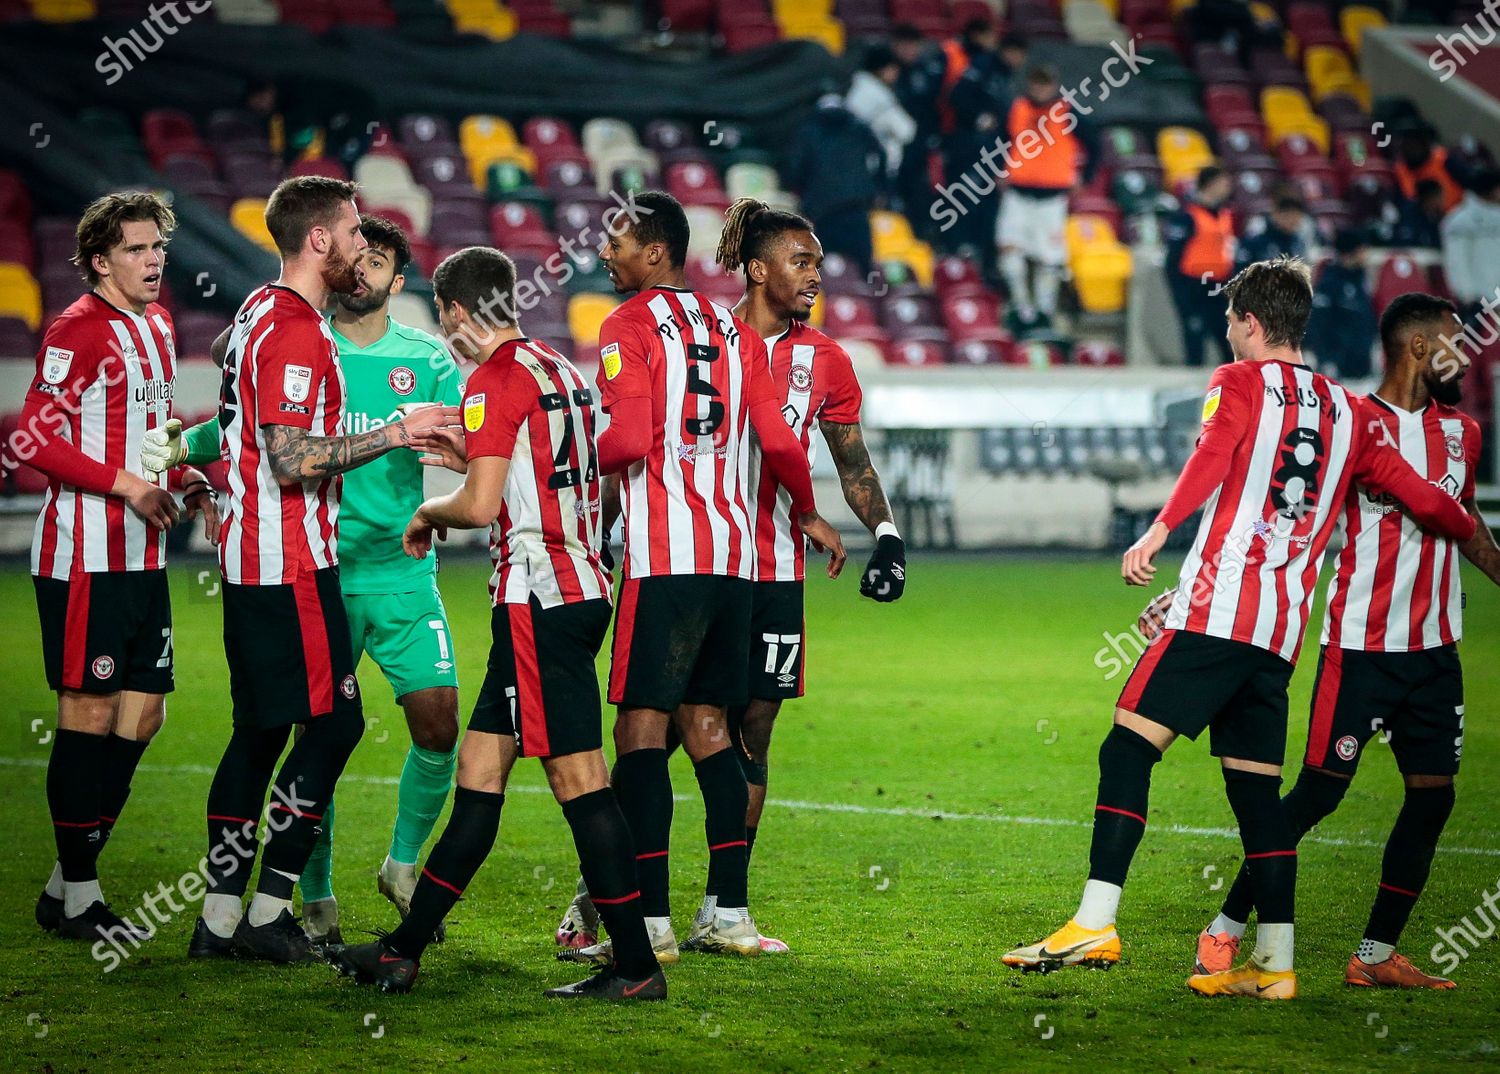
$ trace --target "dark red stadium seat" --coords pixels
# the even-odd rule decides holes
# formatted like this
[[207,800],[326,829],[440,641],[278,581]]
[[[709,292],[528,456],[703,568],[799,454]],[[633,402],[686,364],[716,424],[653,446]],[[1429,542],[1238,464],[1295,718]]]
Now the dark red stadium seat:
[[557,246],[556,237],[543,221],[541,215],[533,205],[516,202],[494,204],[489,213],[490,229],[495,245],[506,251],[519,250],[533,251],[548,257]]
[[1074,365],[1111,367],[1122,366],[1126,363],[1123,351],[1116,345],[1099,340],[1086,340],[1076,344],[1073,349],[1073,361]]
[[23,320],[12,317],[0,317],[0,360],[10,360],[31,361],[35,358],[39,345],[38,337]]
[[568,157],[547,165],[542,173],[544,188],[556,198],[569,197],[576,192],[592,192],[595,188],[594,177],[586,156],[579,151],[569,150],[558,150],[568,153]]
[[417,236],[417,230],[414,222],[405,210],[394,206],[373,203],[361,205],[362,211],[370,215],[378,216],[386,219],[400,227],[410,241]]
[[689,162],[669,165],[666,170],[665,180],[667,191],[685,205],[727,203],[727,198],[716,170],[703,164]]
[[881,301],[879,309],[881,323],[892,336],[909,329],[932,327],[938,323],[936,302],[933,298],[917,295],[904,294],[900,295],[889,295]]
[[972,339],[954,342],[951,349],[953,363],[963,365],[978,365],[1005,364],[1009,359],[1009,352],[1012,345],[1009,341]]
[[596,195],[592,190],[575,192],[565,199],[559,199],[554,211],[554,229],[557,234],[574,239],[587,233],[597,242],[602,233],[607,212],[615,204],[612,200]]
[[1120,232],[1123,220],[1123,214],[1117,202],[1110,196],[1080,192],[1071,197],[1069,201],[1069,213],[1098,215],[1107,218],[1116,234]]
[[993,7],[984,0],[949,0],[949,17],[954,30],[959,30],[972,20],[983,20],[994,24],[996,20]]
[[557,147],[579,147],[579,142],[575,131],[567,120],[551,116],[537,116],[527,120],[523,126],[522,133],[523,144],[535,153],[540,149],[547,149]]
[[939,259],[934,268],[934,288],[940,303],[957,296],[988,292],[988,288],[983,279],[979,267],[972,259],[950,255]]
[[1400,294],[1416,290],[1429,290],[1433,283],[1421,266],[1405,251],[1396,251],[1383,263],[1377,275],[1375,288],[1372,298],[1377,316]]
[[712,0],[661,0],[658,6],[662,28],[677,32],[706,32],[710,27],[715,6]]
[[1008,334],[1001,326],[1001,304],[997,296],[989,292],[945,298],[942,303],[942,317],[953,342],[982,341],[1002,342],[1008,338]]
[[32,215],[32,199],[25,183],[16,172],[6,169],[0,169],[0,219],[26,222],[30,220]]
[[940,342],[928,340],[908,340],[888,342],[882,351],[887,365],[917,367],[938,366],[946,364],[947,356],[947,347]]
[[726,51],[731,54],[738,54],[771,45],[780,39],[780,35],[774,23],[764,22],[757,22],[749,24],[725,26],[722,30]]
[[403,146],[414,146],[425,145],[451,147],[456,150],[457,144],[450,122],[442,116],[426,113],[403,116],[398,123],[399,139]]
[[882,342],[888,338],[878,319],[874,301],[864,296],[850,295],[837,295],[821,298],[824,303],[824,331],[835,338],[859,339]]
[[459,189],[474,190],[467,163],[460,153],[455,152],[435,154],[418,160],[413,170],[416,181],[437,195],[450,196]]
[[20,220],[0,218],[0,263],[11,263],[25,265],[29,270],[36,267],[35,248],[29,223]]
[[293,162],[287,172],[289,176],[315,175],[344,180],[349,178],[347,170],[340,161],[324,157],[303,158]]

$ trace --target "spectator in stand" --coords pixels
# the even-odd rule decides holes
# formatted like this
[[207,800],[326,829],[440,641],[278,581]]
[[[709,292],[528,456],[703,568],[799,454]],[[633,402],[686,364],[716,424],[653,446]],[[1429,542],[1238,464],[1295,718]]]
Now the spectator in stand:
[[[981,162],[986,147],[996,151],[1009,103],[1010,72],[1004,67],[998,52],[999,33],[989,20],[978,18],[967,21],[959,38],[945,42],[943,48],[947,60],[939,109],[945,137],[945,178],[950,184],[966,174],[994,178]],[[999,201],[997,190],[992,189],[948,232],[955,247],[968,247],[982,258],[992,241]]]
[[1029,41],[1025,36],[1014,32],[1007,32],[1002,36],[999,47],[1001,60],[1009,74],[1008,94],[1012,99],[1024,92],[1023,73],[1029,70]]
[[820,97],[812,115],[803,123],[794,136],[783,174],[790,188],[800,196],[803,213],[812,220],[825,252],[839,252],[857,265],[863,275],[869,273],[873,255],[869,214],[876,206],[883,184],[885,151],[871,130],[844,107],[843,98],[834,92]]
[[877,44],[868,50],[861,70],[855,72],[844,102],[847,110],[869,127],[884,148],[889,186],[893,189],[907,147],[916,136],[916,122],[902,107],[893,89],[901,70],[896,54],[888,46]]
[[930,154],[939,147],[940,123],[938,104],[942,88],[945,58],[941,51],[929,48],[926,39],[919,29],[910,23],[900,23],[893,27],[890,45],[901,68],[893,89],[902,107],[915,123],[916,131],[903,156],[896,184],[899,207],[921,234],[930,234],[933,226],[929,215],[934,195],[929,164]]
[[[1099,156],[1092,126],[1077,115],[1069,116],[1070,107],[1060,96],[1060,84],[1055,70],[1042,64],[1028,71],[1025,94],[1016,98],[1008,111],[1005,138],[1015,148],[1010,155],[1008,185],[1003,194],[995,240],[999,251],[999,269],[1008,289],[1015,332],[1051,329],[1067,254],[1066,230],[1069,194],[1088,181]],[[1028,129],[1035,133],[1033,140],[1020,137]]]
[[1371,376],[1371,357],[1377,333],[1377,320],[1368,285],[1365,266],[1366,240],[1363,228],[1344,228],[1337,233],[1334,245],[1335,259],[1323,268],[1314,289],[1313,307],[1305,347],[1315,357],[1317,370],[1338,380]]
[[1460,204],[1445,217],[1441,226],[1443,263],[1449,289],[1466,319],[1475,313],[1481,300],[1495,295],[1500,288],[1500,172],[1484,171],[1474,177]]
[[1308,235],[1311,229],[1308,214],[1302,200],[1294,194],[1283,193],[1277,197],[1271,213],[1251,223],[1239,244],[1236,260],[1236,272],[1251,263],[1283,256],[1310,260]]
[[1394,171],[1399,193],[1410,202],[1417,199],[1417,183],[1424,179],[1431,179],[1439,183],[1444,195],[1443,209],[1446,213],[1456,207],[1463,197],[1462,175],[1451,166],[1446,149],[1436,143],[1434,130],[1427,126],[1419,126],[1401,133],[1398,143],[1398,153]]
[[1186,364],[1195,367],[1204,365],[1206,343],[1211,338],[1222,340],[1227,304],[1221,288],[1233,273],[1235,234],[1227,201],[1233,189],[1233,178],[1222,168],[1210,165],[1199,171],[1195,196],[1163,221],[1162,230],[1167,249],[1166,274],[1181,326]]
[[1270,12],[1269,17],[1262,17],[1248,0],[1200,0],[1185,12],[1185,22],[1193,42],[1201,44],[1215,44],[1237,54],[1243,66],[1253,67],[1252,58],[1256,48],[1282,50],[1283,30],[1272,9],[1262,4],[1263,10]]
[[1390,229],[1388,245],[1407,248],[1438,248],[1442,245],[1440,228],[1445,215],[1445,195],[1442,185],[1434,179],[1426,178],[1417,181],[1415,200],[1401,199],[1395,207],[1396,218]]

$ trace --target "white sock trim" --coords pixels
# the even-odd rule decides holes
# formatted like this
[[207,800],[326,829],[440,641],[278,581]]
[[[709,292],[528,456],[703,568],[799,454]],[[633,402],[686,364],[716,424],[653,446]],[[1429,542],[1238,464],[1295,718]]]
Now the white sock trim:
[[1226,916],[1221,912],[1215,918],[1207,930],[1212,935],[1217,935],[1223,933],[1228,933],[1237,938],[1243,938],[1247,929],[1247,923],[1234,921]]
[[1080,926],[1092,930],[1101,930],[1114,924],[1122,891],[1122,886],[1090,878],[1086,882],[1080,904],[1073,918]]

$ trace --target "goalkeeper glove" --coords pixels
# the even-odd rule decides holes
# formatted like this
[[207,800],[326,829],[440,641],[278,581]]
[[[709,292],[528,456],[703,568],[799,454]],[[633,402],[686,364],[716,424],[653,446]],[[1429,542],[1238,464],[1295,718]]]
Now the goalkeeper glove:
[[905,580],[905,542],[894,532],[878,537],[876,547],[867,564],[861,580],[860,589],[861,595],[882,603],[896,601],[903,595]]
[[163,427],[146,431],[144,435],[140,456],[143,469],[150,474],[162,473],[182,463],[187,455],[188,449],[183,437],[183,426],[180,419],[174,418],[168,420]]

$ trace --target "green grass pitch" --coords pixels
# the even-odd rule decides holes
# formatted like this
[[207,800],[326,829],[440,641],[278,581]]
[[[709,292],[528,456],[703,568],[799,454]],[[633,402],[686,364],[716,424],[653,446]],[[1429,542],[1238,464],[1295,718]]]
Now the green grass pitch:
[[[1401,786],[1388,752],[1374,747],[1343,808],[1302,847],[1296,1003],[1200,999],[1185,988],[1196,933],[1208,919],[1239,857],[1221,781],[1204,742],[1178,744],[1156,771],[1150,824],[1121,907],[1124,962],[1113,970],[1022,976],[998,964],[1005,948],[1039,938],[1069,917],[1084,878],[1098,746],[1120,686],[1095,665],[1105,634],[1127,631],[1146,594],[1121,585],[1116,560],[915,559],[903,602],[885,607],[857,599],[855,574],[808,582],[809,697],[785,708],[773,750],[769,807],[752,865],[752,907],[764,931],[789,941],[793,955],[741,961],[689,956],[671,971],[668,1003],[622,1008],[543,1001],[542,989],[580,975],[553,960],[552,930],[574,887],[575,861],[568,832],[534,762],[517,767],[496,850],[450,918],[449,942],[430,951],[414,994],[388,998],[316,967],[188,963],[184,953],[196,906],[162,927],[156,939],[110,974],[81,946],[43,935],[31,920],[33,900],[54,859],[42,789],[54,705],[42,679],[30,584],[19,567],[0,574],[0,594],[10,615],[0,674],[9,685],[0,781],[0,1049],[6,1071],[540,1070],[707,1071],[1079,1069],[1080,1060],[1119,1070],[1366,1071],[1491,1065],[1500,1046],[1500,939],[1481,940],[1455,973],[1459,992],[1411,995],[1345,989],[1342,966],[1360,935]],[[205,563],[173,568],[178,689],[101,869],[107,896],[124,913],[161,882],[173,884],[203,855],[205,790],[227,736],[228,704],[218,605],[198,580]],[[1469,723],[1458,805],[1402,949],[1428,967],[1437,930],[1469,917],[1500,881],[1500,729],[1500,597],[1470,569],[1465,654]],[[406,734],[388,690],[368,662],[361,668],[369,728],[340,788],[334,876],[346,937],[395,923],[373,880],[387,842]],[[442,575],[468,702],[478,690],[488,639],[483,567],[455,560]],[[681,936],[699,899],[705,859],[697,787],[682,757],[675,758],[674,915]],[[1316,647],[1310,646],[1294,682],[1290,757],[1300,758]]]

